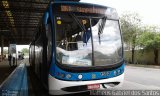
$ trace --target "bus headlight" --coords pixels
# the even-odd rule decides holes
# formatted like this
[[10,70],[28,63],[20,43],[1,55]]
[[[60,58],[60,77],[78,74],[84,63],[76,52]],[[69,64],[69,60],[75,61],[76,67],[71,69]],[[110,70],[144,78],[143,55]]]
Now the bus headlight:
[[121,69],[116,70],[114,72],[114,76],[117,76],[121,74]]
[[80,74],[79,76],[78,74],[78,79],[82,79],[83,76]]
[[101,76],[105,76],[106,72],[101,72]]
[[121,70],[120,69],[116,72],[119,74],[121,74]]
[[71,77],[70,73],[69,75],[68,73],[66,76],[67,79],[70,79]]
[[117,76],[117,71],[115,70],[114,72],[114,76]]

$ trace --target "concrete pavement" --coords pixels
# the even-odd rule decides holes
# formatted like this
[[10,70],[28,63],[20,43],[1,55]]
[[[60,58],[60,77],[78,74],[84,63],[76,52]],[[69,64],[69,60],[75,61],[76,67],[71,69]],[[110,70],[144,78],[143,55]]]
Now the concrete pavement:
[[125,71],[125,76],[124,83],[122,87],[119,89],[130,90],[130,89],[137,90],[141,89],[144,90],[160,90],[160,69],[150,68],[138,67],[130,66],[126,66]]

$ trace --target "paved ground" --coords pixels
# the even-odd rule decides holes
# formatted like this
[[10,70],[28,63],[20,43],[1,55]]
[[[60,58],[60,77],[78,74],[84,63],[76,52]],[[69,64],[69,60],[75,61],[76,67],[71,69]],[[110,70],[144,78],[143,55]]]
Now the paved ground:
[[134,90],[143,89],[143,90],[148,89],[148,90],[151,89],[160,90],[160,69],[156,68],[157,69],[153,68],[149,68],[139,67],[130,66],[126,66],[125,73],[125,78],[124,83],[121,89],[136,89]]

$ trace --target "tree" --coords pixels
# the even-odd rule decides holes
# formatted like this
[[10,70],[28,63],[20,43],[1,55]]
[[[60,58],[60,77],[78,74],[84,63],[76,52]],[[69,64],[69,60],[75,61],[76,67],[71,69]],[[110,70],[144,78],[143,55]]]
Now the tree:
[[29,53],[29,49],[28,48],[24,48],[20,51],[22,51],[22,53]]
[[121,18],[120,19],[121,26],[122,32],[123,40],[128,47],[129,45],[129,49],[133,50],[132,51],[131,54],[132,52],[131,56],[132,54],[132,61],[130,62],[134,63],[134,58],[136,43],[137,38],[141,32],[142,31],[141,28],[141,21],[140,16],[136,13],[132,13],[128,12],[128,13],[123,14]]
[[3,53],[6,54],[8,54],[8,50],[6,49],[4,49]]
[[149,28],[145,30],[146,31],[142,33],[138,39],[138,41],[141,47],[143,47],[145,49],[150,49],[154,51],[154,63],[157,64],[158,64],[158,57],[160,46],[160,33],[156,31],[158,30],[157,29],[154,25],[153,27],[149,27]]

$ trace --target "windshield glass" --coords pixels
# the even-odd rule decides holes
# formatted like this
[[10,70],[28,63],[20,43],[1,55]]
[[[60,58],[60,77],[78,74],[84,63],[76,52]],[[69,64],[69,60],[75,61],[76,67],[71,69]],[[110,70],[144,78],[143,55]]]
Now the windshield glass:
[[[91,34],[90,33],[90,31],[89,26],[90,26],[88,22],[89,20],[86,18],[79,18],[74,15],[75,14],[69,13],[71,14],[65,14],[57,15],[56,18],[56,30],[57,28],[56,35],[56,45],[57,43],[56,52],[56,57],[57,61],[61,64],[73,65],[78,66],[92,66],[92,47],[91,40],[88,39],[86,43],[86,38],[84,39],[85,34]],[[84,27],[83,22],[85,23],[86,27]],[[88,30],[88,33],[87,32]],[[90,43],[87,43],[88,42]]]
[[94,49],[94,62],[95,66],[104,65],[114,64],[120,62],[122,59],[122,47],[120,31],[118,21],[111,20],[107,20],[107,18],[95,19],[93,17],[92,21],[92,25],[95,21],[99,21],[94,25],[92,26],[92,30]]
[[79,17],[71,13],[63,14],[56,15],[56,57],[57,61],[61,64],[79,66],[97,66],[114,64],[119,62],[122,58],[122,47],[120,31],[118,21],[110,20],[105,19],[107,18],[99,18]]

